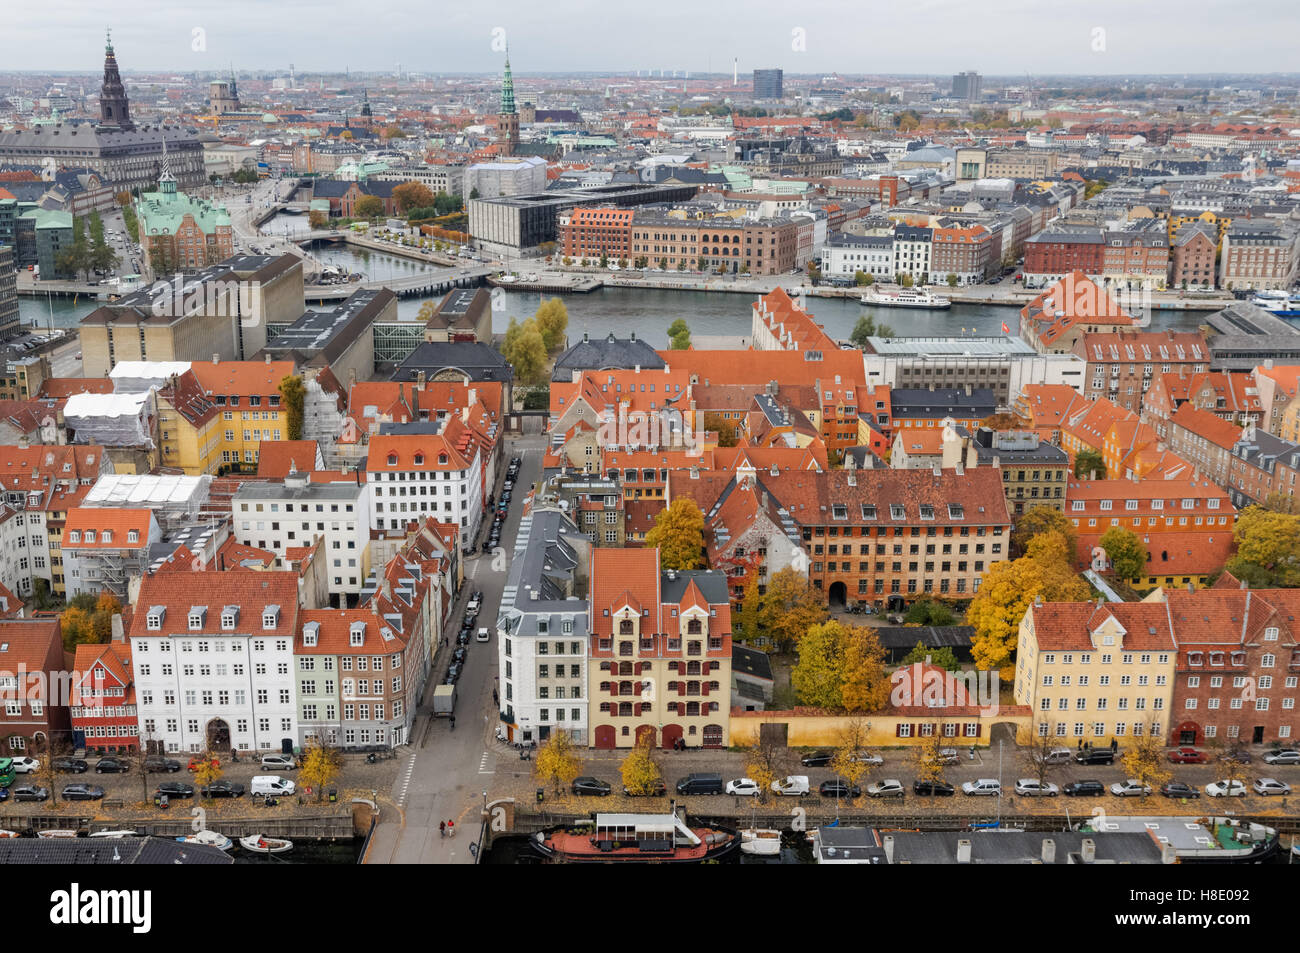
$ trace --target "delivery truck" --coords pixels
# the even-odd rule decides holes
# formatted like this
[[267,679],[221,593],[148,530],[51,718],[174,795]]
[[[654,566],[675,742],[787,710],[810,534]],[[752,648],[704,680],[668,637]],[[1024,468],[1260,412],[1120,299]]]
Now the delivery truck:
[[435,717],[449,717],[453,715],[456,698],[456,686],[452,684],[442,684],[435,687],[433,699],[433,710]]

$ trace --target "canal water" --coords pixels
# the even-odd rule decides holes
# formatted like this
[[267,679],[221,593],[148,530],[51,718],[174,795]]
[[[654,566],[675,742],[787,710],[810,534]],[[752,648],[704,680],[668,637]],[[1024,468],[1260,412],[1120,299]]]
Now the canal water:
[[[569,339],[574,340],[583,334],[628,336],[635,333],[656,347],[668,347],[667,327],[681,317],[696,335],[750,336],[752,296],[738,293],[659,290],[608,287],[586,294],[563,295],[569,314]],[[809,298],[807,307],[834,338],[847,339],[859,318],[866,313],[891,326],[899,336],[1000,335],[1003,321],[1013,326],[1018,311],[1011,307],[957,304],[945,311],[916,311],[864,306],[854,298]],[[449,270],[399,256],[339,244],[315,246],[312,253],[323,262],[379,280],[426,273],[433,277]],[[71,327],[98,305],[94,300],[20,297],[19,312],[24,324],[35,320],[40,326]],[[503,334],[511,317],[523,319],[531,315],[545,297],[536,293],[507,291],[497,300],[505,302],[493,312],[493,330]],[[1156,310],[1151,329],[1193,330],[1203,321],[1205,313],[1174,310]],[[397,310],[402,319],[414,320],[426,299],[413,297],[400,299]],[[280,216],[292,223],[306,216]]]

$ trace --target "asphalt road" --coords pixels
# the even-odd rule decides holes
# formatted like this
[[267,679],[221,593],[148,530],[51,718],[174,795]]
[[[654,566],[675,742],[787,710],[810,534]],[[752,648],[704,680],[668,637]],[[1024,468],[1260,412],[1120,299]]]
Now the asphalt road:
[[[391,803],[382,803],[381,820],[370,851],[370,863],[474,863],[468,845],[477,838],[484,793],[494,791],[499,761],[508,756],[505,748],[494,740],[500,714],[491,697],[498,669],[496,637],[487,643],[470,641],[465,669],[457,684],[456,729],[444,718],[432,719],[429,709],[433,689],[445,673],[469,596],[476,588],[484,593],[478,623],[494,631],[526,489],[539,479],[543,440],[541,436],[507,440],[504,464],[515,454],[524,459],[502,535],[503,554],[481,553],[467,559],[464,583],[445,627],[448,645],[439,651],[407,752],[390,794]],[[438,832],[438,822],[453,819],[459,834],[446,840]],[[484,539],[491,520],[486,520],[479,542]]]

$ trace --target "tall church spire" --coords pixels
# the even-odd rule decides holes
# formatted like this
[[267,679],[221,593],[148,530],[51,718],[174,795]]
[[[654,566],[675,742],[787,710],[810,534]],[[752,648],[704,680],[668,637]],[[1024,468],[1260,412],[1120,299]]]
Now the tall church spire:
[[515,104],[513,82],[507,47],[501,94],[501,103],[496,125],[498,150],[501,155],[508,156],[513,154],[519,142],[519,118]]
[[101,117],[101,127],[110,130],[132,131],[135,127],[130,118],[128,98],[120,76],[119,70],[111,40],[111,33],[106,30],[106,45],[103,80],[100,95]]
[[163,152],[161,161],[162,165],[161,173],[159,177],[159,184],[160,192],[168,199],[175,196],[177,189],[177,181],[171,169],[170,161],[167,150],[165,133],[162,138],[162,146]]

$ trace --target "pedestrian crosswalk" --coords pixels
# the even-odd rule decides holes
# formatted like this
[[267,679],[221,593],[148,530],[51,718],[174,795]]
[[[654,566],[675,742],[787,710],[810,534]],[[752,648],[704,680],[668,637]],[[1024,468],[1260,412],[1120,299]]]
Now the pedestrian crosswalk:
[[404,807],[406,802],[407,794],[412,777],[417,757],[417,755],[413,755],[407,762],[406,767],[397,783],[395,793],[395,800],[399,806]]
[[491,752],[485,750],[482,755],[478,772],[480,775],[487,774],[495,774],[495,768],[491,763]]

